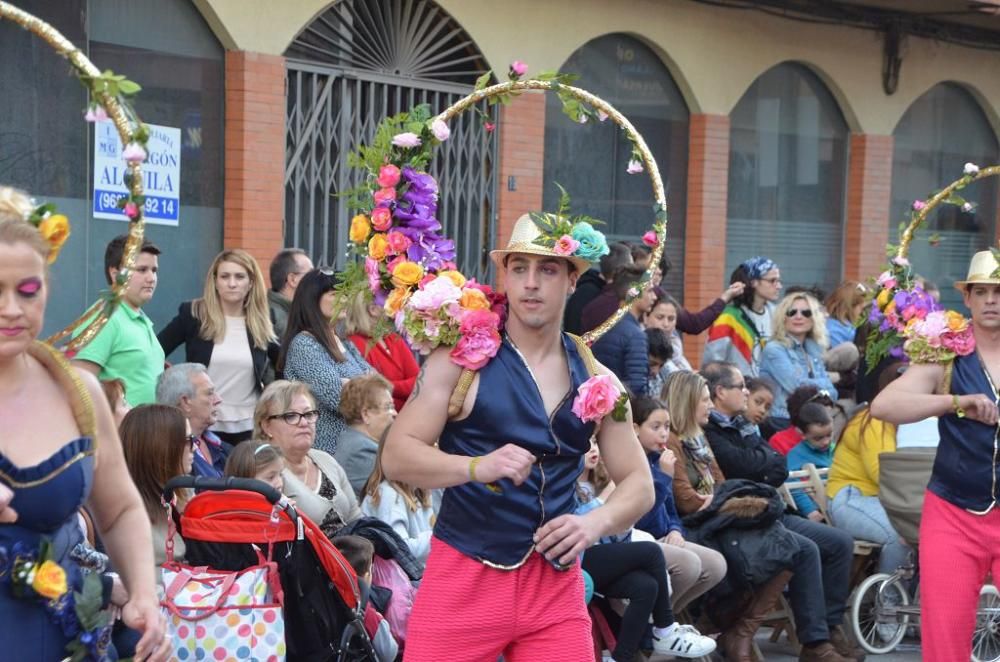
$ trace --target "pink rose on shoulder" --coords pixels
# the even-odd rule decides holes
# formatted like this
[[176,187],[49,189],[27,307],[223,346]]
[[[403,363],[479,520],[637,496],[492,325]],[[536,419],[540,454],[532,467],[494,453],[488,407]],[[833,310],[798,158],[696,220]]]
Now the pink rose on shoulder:
[[477,370],[483,367],[490,359],[496,355],[501,343],[500,335],[498,330],[499,320],[495,314],[486,310],[472,310],[465,313],[460,324],[460,339],[450,353],[452,361],[463,368],[471,370]]
[[965,356],[971,354],[975,349],[975,337],[971,327],[969,327],[960,332],[946,334],[946,341],[943,345],[960,356]]
[[387,206],[392,202],[396,200],[396,189],[393,187],[384,187],[374,192],[373,197],[374,201],[377,206]]
[[652,247],[656,247],[659,243],[659,237],[655,231],[650,230],[645,233],[642,238],[643,243],[648,246]]
[[616,403],[622,393],[610,375],[597,375],[590,378],[579,387],[577,396],[574,400],[572,406],[572,412],[584,422],[598,422],[613,411]]
[[379,175],[376,181],[379,186],[383,188],[390,187],[394,187],[400,182],[401,172],[397,166],[390,164],[381,167],[379,171]]
[[580,247],[580,242],[569,235],[562,235],[555,243],[553,249],[556,254],[563,256],[571,256]]
[[376,207],[372,212],[370,216],[372,225],[376,231],[383,232],[389,229],[392,224],[392,218],[390,210],[385,207]]

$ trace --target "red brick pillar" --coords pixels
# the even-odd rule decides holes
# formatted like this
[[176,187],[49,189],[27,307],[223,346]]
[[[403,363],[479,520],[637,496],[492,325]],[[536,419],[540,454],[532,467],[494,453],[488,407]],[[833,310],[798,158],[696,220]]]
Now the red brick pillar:
[[861,281],[878,274],[886,260],[885,247],[889,240],[892,168],[894,140],[892,136],[868,134],[852,134],[850,138],[850,151],[847,196],[847,213],[844,252],[844,278]]
[[[730,152],[730,121],[728,115],[694,114],[690,116],[686,221],[685,234],[684,298],[686,309],[697,311],[712,301],[722,292],[727,276],[725,269],[729,158]],[[706,334],[686,337],[685,354],[694,367],[699,365]]]
[[286,85],[285,61],[283,57],[242,51],[226,51],[225,67],[225,158],[224,247],[241,248],[255,256],[266,276],[272,258],[283,246]]
[[[498,224],[496,242],[497,247],[505,247],[518,217],[530,211],[540,211],[542,207],[543,190],[545,114],[545,92],[526,92],[500,109],[499,136]],[[516,190],[510,192],[508,183],[513,176]]]

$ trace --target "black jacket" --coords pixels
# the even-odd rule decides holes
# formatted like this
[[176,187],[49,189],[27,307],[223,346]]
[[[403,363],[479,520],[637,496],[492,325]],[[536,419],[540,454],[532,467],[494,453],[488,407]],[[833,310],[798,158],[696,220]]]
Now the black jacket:
[[[185,345],[186,362],[198,363],[209,366],[215,342],[201,338],[200,332],[200,321],[192,313],[192,302],[184,302],[179,307],[177,315],[156,335],[165,355],[169,355],[182,344]],[[269,360],[273,362],[277,359],[278,344],[273,342],[262,348],[255,346],[248,328],[247,334],[251,350],[255,380],[258,388],[262,392],[265,385],[265,376]]]
[[786,458],[776,451],[740,417],[727,421],[713,410],[704,432],[721,471],[727,479],[743,479],[767,484],[773,487],[779,487],[786,481],[788,474]]
[[412,581],[417,581],[421,579],[423,574],[422,564],[414,557],[407,544],[389,524],[376,518],[362,517],[336,531],[337,536],[354,535],[362,537],[372,542],[375,548],[375,554],[383,558],[395,560]]
[[600,294],[606,284],[598,269],[590,269],[582,274],[578,280],[574,292],[567,301],[564,316],[564,331],[578,335],[583,334],[582,321],[583,308]]

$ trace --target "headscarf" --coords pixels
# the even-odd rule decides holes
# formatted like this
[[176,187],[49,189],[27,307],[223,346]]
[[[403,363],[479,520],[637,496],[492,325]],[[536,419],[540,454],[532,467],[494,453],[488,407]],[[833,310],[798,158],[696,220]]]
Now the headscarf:
[[746,270],[750,280],[760,279],[768,272],[773,269],[777,268],[777,264],[771,259],[761,256],[756,256],[744,261],[741,266]]

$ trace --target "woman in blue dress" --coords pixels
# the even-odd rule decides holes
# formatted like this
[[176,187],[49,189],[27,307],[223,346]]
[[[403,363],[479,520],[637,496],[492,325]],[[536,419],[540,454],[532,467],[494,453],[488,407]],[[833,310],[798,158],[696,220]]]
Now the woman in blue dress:
[[135,660],[165,660],[170,652],[156,598],[149,522],[125,465],[113,418],[94,377],[70,367],[61,354],[36,340],[42,328],[48,289],[47,263],[52,247],[28,219],[33,207],[25,194],[0,185],[0,624],[0,658],[13,660],[54,661],[66,659],[77,650],[83,659],[104,659],[104,629],[82,623],[73,604],[97,612],[102,605],[101,591],[80,601],[74,593],[84,589],[83,575],[70,553],[83,536],[76,515],[85,503],[94,515],[101,536],[131,596],[121,612],[126,624],[142,633]]

